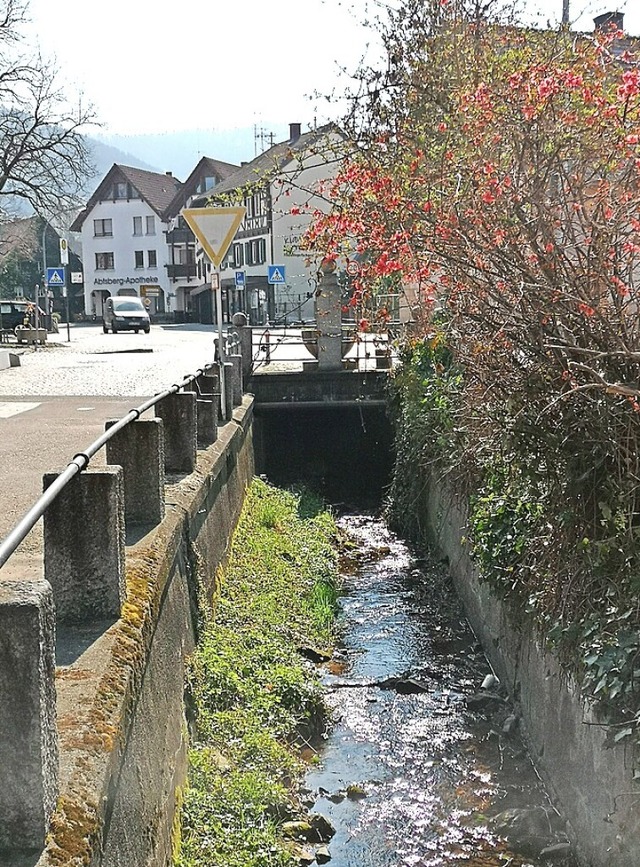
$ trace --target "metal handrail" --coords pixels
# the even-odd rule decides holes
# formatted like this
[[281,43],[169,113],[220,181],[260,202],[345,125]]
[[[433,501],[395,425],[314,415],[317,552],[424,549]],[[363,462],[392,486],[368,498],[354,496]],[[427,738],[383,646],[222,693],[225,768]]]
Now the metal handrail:
[[177,392],[216,365],[210,364],[198,369],[194,374],[187,375],[180,383],[176,383],[164,391],[158,393],[139,406],[133,409],[111,426],[83,452],[77,453],[63,471],[57,477],[13,529],[0,544],[0,568],[4,565],[57,496],[76,475],[86,469],[92,457],[116,434],[132,421],[136,420],[146,411],[154,406],[169,395]]

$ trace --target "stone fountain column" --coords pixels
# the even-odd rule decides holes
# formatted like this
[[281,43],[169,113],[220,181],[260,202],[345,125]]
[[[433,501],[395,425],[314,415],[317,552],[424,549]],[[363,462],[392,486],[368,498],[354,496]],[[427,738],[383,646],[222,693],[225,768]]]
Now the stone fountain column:
[[318,363],[318,370],[342,370],[342,313],[341,292],[336,275],[336,265],[335,261],[324,259],[320,266],[319,275],[319,283],[315,297],[315,311],[317,327]]

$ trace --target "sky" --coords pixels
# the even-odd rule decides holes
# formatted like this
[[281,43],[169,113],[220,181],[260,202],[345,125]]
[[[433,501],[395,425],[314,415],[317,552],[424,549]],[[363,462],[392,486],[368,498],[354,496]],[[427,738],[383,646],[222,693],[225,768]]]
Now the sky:
[[[55,58],[64,92],[92,105],[102,126],[96,133],[126,135],[200,129],[225,130],[249,126],[268,129],[271,124],[326,122],[340,113],[325,97],[333,91],[343,92],[347,80],[339,71],[354,72],[362,58],[373,63],[380,54],[374,28],[361,23],[374,18],[379,8],[378,0],[204,0],[178,0],[167,4],[152,0],[113,0],[101,5],[87,0],[30,0],[28,40],[48,58]],[[576,29],[591,30],[594,15],[614,9],[625,12],[625,29],[632,35],[640,35],[640,4],[635,0],[615,4],[602,0],[570,0],[570,13]],[[563,0],[523,0],[525,14],[543,24],[559,20]]]

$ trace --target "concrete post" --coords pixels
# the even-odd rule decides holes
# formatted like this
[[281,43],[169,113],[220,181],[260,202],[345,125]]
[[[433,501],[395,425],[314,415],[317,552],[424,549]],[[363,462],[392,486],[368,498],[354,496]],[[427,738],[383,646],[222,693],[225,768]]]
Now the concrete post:
[[224,382],[224,407],[223,422],[227,422],[231,420],[234,406],[233,402],[234,396],[234,365],[228,361],[224,363],[224,374],[223,378]]
[[165,472],[190,473],[195,469],[197,456],[197,423],[196,394],[192,392],[181,392],[169,394],[156,405],[156,415],[164,422]]
[[204,394],[209,395],[216,392],[219,392],[219,374],[213,367],[204,371],[197,379],[200,394]]
[[248,324],[247,316],[243,313],[236,313],[232,318],[232,322],[237,331],[240,345],[240,354],[242,357],[242,370],[243,380],[246,380],[251,374],[253,360],[252,331]]
[[56,723],[55,666],[55,615],[52,590],[46,581],[0,581],[0,851],[42,849],[58,794],[58,747]]
[[[58,622],[79,623],[104,619],[119,618],[125,597],[125,555],[124,476],[121,466],[109,466],[99,469],[88,469],[74,477],[58,495],[44,513],[44,577],[52,586]],[[44,475],[44,490],[56,479],[58,474],[50,473]]]
[[342,313],[341,292],[335,272],[335,263],[326,261],[321,264],[320,275],[320,282],[316,293],[315,302],[316,320],[318,332],[318,369],[323,370],[342,370]]
[[242,364],[242,356],[237,354],[228,355],[227,361],[232,365],[231,371],[232,401],[234,407],[242,405],[243,393]]
[[197,401],[197,443],[199,448],[206,448],[217,440],[217,432],[219,401],[219,393],[212,393],[210,394],[203,394]]
[[[132,420],[106,443],[106,457],[108,465],[122,465],[124,474],[125,520],[128,525],[157,524],[162,521],[165,511],[164,433],[162,420],[158,418]],[[105,425],[105,430],[111,428],[117,420],[108,420]]]

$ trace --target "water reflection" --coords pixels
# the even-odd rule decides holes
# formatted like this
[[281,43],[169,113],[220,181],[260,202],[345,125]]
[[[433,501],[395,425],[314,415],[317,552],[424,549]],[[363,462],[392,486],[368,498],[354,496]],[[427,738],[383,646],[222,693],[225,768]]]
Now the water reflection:
[[337,831],[329,846],[333,867],[401,867],[437,867],[462,864],[477,867],[540,867],[551,864],[574,867],[575,863],[567,852],[562,820],[553,809],[513,725],[511,706],[497,694],[481,708],[472,710],[469,698],[477,694],[490,668],[451,589],[445,569],[436,562],[419,558],[376,517],[349,514],[341,519],[341,527],[356,544],[353,554],[343,561],[342,642],[333,662],[323,667],[323,679],[335,718],[317,765],[307,776],[307,785],[317,797],[313,809],[329,818]]

